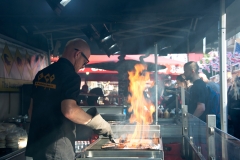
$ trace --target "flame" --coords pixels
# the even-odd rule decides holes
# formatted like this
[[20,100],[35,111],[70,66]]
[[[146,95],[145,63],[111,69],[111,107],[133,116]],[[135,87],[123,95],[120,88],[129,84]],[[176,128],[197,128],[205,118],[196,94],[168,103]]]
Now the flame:
[[153,104],[148,100],[146,100],[143,93],[146,88],[146,83],[150,78],[150,73],[146,72],[147,66],[140,64],[136,64],[134,68],[135,68],[135,70],[128,72],[129,76],[130,83],[129,86],[129,90],[131,94],[128,98],[128,102],[131,103],[131,107],[129,108],[128,112],[133,112],[130,118],[130,123],[136,123],[136,127],[134,132],[132,136],[132,139],[138,139],[147,138],[147,132],[149,129],[148,125],[152,123],[153,121],[152,115],[155,110],[155,108]]

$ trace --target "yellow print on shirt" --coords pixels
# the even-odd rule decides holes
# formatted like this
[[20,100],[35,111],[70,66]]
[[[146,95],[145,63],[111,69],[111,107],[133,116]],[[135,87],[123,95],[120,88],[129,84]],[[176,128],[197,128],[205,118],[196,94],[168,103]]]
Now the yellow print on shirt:
[[[45,75],[42,73],[41,72],[38,76],[37,80],[38,79],[37,83],[36,81],[35,84],[36,88],[37,86],[44,87],[45,89],[47,88],[52,89],[56,89],[56,84],[52,84],[52,81],[54,81],[55,77],[54,73],[53,75],[50,75],[49,73]],[[46,82],[40,82],[40,81],[43,77],[45,81]]]

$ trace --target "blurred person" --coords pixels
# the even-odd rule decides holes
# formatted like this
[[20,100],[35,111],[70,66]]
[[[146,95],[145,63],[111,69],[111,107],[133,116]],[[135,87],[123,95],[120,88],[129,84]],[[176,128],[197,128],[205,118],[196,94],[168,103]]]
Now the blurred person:
[[233,74],[230,72],[228,72],[227,75],[227,86],[229,90],[230,86],[232,86],[233,82]]
[[117,86],[114,86],[113,90],[111,91],[110,92],[108,96],[109,96],[109,103],[112,104],[117,104],[118,103],[117,100],[118,93]]
[[217,93],[220,93],[220,88],[219,84],[218,84],[214,82],[209,80],[205,74],[201,72],[200,74],[199,72],[199,77],[210,87]]
[[180,74],[182,75],[178,75],[176,78],[176,83],[178,88],[181,87],[188,89],[190,88],[192,84],[187,80],[185,78],[184,74]]
[[208,93],[206,85],[204,81],[199,77],[199,72],[198,74],[199,68],[198,63],[191,61],[184,64],[184,75],[186,79],[186,80],[190,80],[193,84],[190,90],[190,94],[189,103],[188,112],[199,118],[205,122],[206,122],[207,108],[206,104],[207,100],[207,93]]
[[98,98],[101,97],[105,96],[104,95],[103,92],[101,88],[97,87],[98,88],[94,88],[89,91],[89,94],[91,94],[95,96],[91,96],[89,95],[87,99],[87,104],[90,106],[99,106],[98,102]]
[[180,87],[183,87],[185,90],[185,102],[186,106],[188,104],[189,96],[189,86],[190,86],[188,81],[186,81],[184,75],[182,74],[183,75],[178,75],[176,78],[176,83],[175,87],[166,87],[165,89],[164,96],[162,102],[162,104],[164,107],[165,108],[173,109],[177,107],[178,104],[178,108],[181,108],[181,94]]
[[164,81],[164,86],[167,87],[171,87],[172,83],[170,79],[168,79]]
[[33,157],[34,160],[75,160],[75,140],[76,134],[75,132],[76,124],[83,124],[93,129],[97,133],[103,135],[111,136],[112,133],[110,124],[103,120],[95,108],[91,108],[86,112],[76,104],[80,89],[80,78],[77,72],[89,62],[90,53],[90,49],[87,43],[81,39],[74,39],[67,42],[61,58],[57,62],[50,65],[37,73],[33,81],[31,100],[28,112],[31,120],[26,150],[25,155],[28,157]]
[[83,93],[88,93],[88,85],[86,83],[81,87],[83,88],[79,91]]
[[240,139],[240,122],[239,124],[240,116],[240,77],[236,76],[233,83],[231,88],[229,90],[228,99],[228,103],[229,125],[232,125],[233,127],[233,136],[239,139]]
[[197,62],[190,61],[184,65],[184,74],[186,78],[186,80],[190,80],[193,84],[190,89],[189,107],[188,110],[189,112],[203,121],[206,122],[206,117],[208,114],[212,114],[216,115],[216,127],[220,129],[221,128],[220,111],[220,94],[215,91],[200,78],[198,73],[199,69]]
[[86,81],[84,85],[83,84],[81,91],[80,89],[80,94],[78,97],[78,105],[87,105],[87,96],[85,95],[80,95],[82,94],[88,94],[88,84],[87,86]]

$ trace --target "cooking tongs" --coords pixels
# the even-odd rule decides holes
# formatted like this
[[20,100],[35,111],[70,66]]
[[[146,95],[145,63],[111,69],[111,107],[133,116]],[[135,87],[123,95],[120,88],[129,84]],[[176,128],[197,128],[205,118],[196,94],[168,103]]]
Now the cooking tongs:
[[116,143],[111,135],[110,134],[109,139],[112,143]]

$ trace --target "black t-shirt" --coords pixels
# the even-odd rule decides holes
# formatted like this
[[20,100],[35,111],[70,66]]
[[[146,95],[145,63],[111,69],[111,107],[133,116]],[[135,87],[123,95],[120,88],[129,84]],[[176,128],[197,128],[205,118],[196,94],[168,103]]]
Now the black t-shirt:
[[188,110],[189,113],[193,114],[197,107],[197,104],[200,103],[204,103],[205,105],[205,110],[204,112],[199,118],[205,122],[206,122],[206,118],[207,110],[208,110],[206,105],[208,92],[207,89],[205,82],[204,83],[202,79],[199,79],[194,81],[192,87],[190,89],[190,94]]
[[79,76],[75,71],[74,67],[68,60],[64,58],[60,58],[57,62],[53,64],[38,72],[33,81],[32,95],[33,101],[33,106],[31,122],[29,131],[28,142],[26,150],[26,155],[31,157],[35,155],[40,151],[45,154],[49,154],[56,157],[60,156],[62,158],[69,156],[67,159],[74,155],[75,131],[75,124],[64,116],[61,111],[61,102],[66,99],[71,99],[76,100],[80,90],[80,82],[81,80]]

